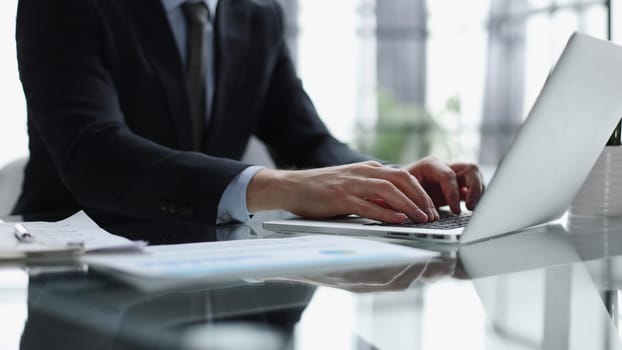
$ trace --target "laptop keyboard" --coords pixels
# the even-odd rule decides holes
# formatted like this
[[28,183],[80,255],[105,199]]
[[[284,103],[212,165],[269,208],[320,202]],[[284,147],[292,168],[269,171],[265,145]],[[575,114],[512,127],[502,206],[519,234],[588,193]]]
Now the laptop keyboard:
[[447,211],[439,211],[440,219],[436,221],[428,223],[416,223],[409,219],[405,222],[401,224],[395,224],[378,222],[368,223],[367,225],[389,226],[400,227],[412,227],[428,229],[433,229],[448,230],[452,229],[459,228],[466,226],[471,216],[471,212],[462,212],[461,214],[457,215]]

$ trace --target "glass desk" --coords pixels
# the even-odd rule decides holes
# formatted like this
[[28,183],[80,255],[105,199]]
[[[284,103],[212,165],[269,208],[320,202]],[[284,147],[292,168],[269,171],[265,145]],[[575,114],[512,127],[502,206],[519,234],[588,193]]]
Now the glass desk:
[[[146,291],[76,263],[4,265],[0,266],[0,349],[366,349],[622,349],[619,327],[620,312],[618,306],[622,284],[622,219],[569,219],[493,240],[454,249],[443,249],[440,258],[418,264],[334,273],[215,284],[205,280],[191,286],[155,291]],[[142,223],[125,220],[96,220],[109,231],[157,243],[259,238],[277,235],[261,229],[261,221],[278,213],[254,218],[250,225],[233,225],[220,228]]]

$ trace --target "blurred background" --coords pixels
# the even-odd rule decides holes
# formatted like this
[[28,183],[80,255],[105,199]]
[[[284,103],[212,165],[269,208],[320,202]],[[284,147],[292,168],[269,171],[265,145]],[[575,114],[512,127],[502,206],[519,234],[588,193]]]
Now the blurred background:
[[[575,30],[622,43],[622,0],[328,0],[280,0],[287,17],[287,39],[300,76],[322,117],[334,134],[354,147],[389,161],[407,163],[428,154],[433,154],[447,159],[476,161],[486,165],[496,164],[523,120],[569,36]],[[358,322],[372,331],[378,327],[408,326],[417,332],[446,335],[448,314],[456,329],[462,329],[476,341],[485,342],[484,334],[473,315],[486,319],[475,291],[468,285],[458,292],[440,284],[421,292],[413,289],[412,308],[404,308],[404,298],[388,294],[380,301],[404,310],[395,320],[389,314],[376,323],[364,314],[376,310],[372,299],[353,304],[342,291],[320,290],[303,321],[319,325],[314,340],[335,339],[335,332]],[[14,34],[17,0],[1,0],[0,5],[0,141],[0,166],[28,154],[26,124],[26,106],[17,71]],[[0,309],[3,313],[27,316],[26,304],[27,276],[21,271],[0,271],[0,278],[3,282]],[[8,334],[20,334],[24,323],[14,318],[0,320],[0,327]],[[500,298],[507,298],[498,305],[511,305],[512,291],[522,291],[508,281],[498,285]],[[0,348],[16,348],[20,339],[0,336]],[[424,327],[411,311],[420,306],[429,312]],[[450,342],[445,348],[461,347],[458,341],[464,337],[429,337]],[[337,316],[327,323],[324,316],[312,317],[324,305],[330,309],[325,311]],[[302,334],[301,348],[322,348]],[[362,309],[360,318],[343,318],[338,315],[358,315],[347,308]],[[542,289],[534,288],[533,300],[544,297]],[[527,273],[544,282],[541,270]],[[533,284],[533,278],[528,278],[520,285]],[[323,304],[316,300],[335,300]],[[433,348],[427,342],[422,348]],[[517,324],[524,328],[531,323]]]
[[[571,33],[577,30],[599,37],[622,41],[622,0],[599,1],[586,0],[343,0],[279,0],[287,17],[287,39],[301,79],[325,122],[337,137],[360,150],[391,162],[406,163],[430,154],[448,159],[476,161],[488,166],[496,164],[515,134]],[[0,5],[0,69],[2,96],[0,166],[16,158],[27,156],[26,107],[17,71],[14,37],[17,0],[3,0]]]

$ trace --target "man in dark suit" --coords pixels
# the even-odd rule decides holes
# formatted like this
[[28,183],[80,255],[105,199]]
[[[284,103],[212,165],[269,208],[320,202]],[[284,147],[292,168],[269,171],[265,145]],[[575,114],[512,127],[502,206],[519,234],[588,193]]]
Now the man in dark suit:
[[[471,164],[448,164],[429,157],[403,169],[387,167],[349,149],[330,135],[300,84],[284,43],[282,14],[273,0],[190,0],[187,5],[181,0],[19,0],[16,34],[20,74],[27,100],[31,158],[26,169],[23,193],[14,211],[19,214],[87,209],[156,220],[210,223],[247,220],[249,210],[282,209],[313,218],[352,213],[389,222],[401,222],[408,216],[420,222],[438,219],[437,206],[447,204],[457,213],[460,199],[473,209],[484,188],[477,167]],[[250,166],[239,161],[251,134],[266,142],[279,168],[311,170],[277,170]],[[203,25],[199,31],[192,27],[197,23]]]

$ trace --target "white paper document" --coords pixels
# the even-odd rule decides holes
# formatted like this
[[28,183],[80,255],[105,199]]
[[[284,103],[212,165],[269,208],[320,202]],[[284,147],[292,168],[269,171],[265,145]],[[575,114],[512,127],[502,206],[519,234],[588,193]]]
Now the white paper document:
[[111,234],[100,228],[85,212],[81,211],[66,219],[55,222],[19,222],[31,237],[26,241],[21,241],[16,238],[15,229],[17,223],[0,223],[0,259],[7,259],[24,258],[34,255],[40,257],[51,256],[75,255],[87,252],[129,250],[140,250],[146,244],[142,242],[133,242],[123,237]]
[[438,253],[419,249],[348,237],[327,235],[314,235],[310,236],[269,239],[259,239],[153,246],[145,248],[143,254],[130,254],[110,256],[86,256],[82,259],[93,267],[99,267],[109,271],[121,272],[143,278],[183,280],[187,279],[220,280],[276,276],[381,266],[422,261],[436,257]]

